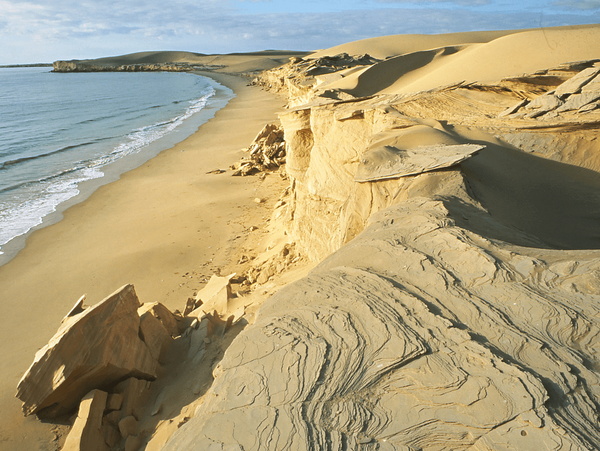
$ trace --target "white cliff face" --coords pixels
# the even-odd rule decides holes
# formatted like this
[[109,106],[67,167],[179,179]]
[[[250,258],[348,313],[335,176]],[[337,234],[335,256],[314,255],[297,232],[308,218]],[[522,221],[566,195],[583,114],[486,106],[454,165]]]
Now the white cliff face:
[[[420,119],[407,117],[383,103],[379,105],[367,100],[297,109],[279,115],[285,131],[287,151],[287,172],[293,179],[292,218],[289,227],[291,236],[311,259],[319,261],[356,236],[363,228],[371,214],[405,199],[411,189],[423,183],[416,175],[455,166],[485,146],[462,143],[441,129],[440,123],[433,121],[429,125]],[[441,176],[448,180],[456,178],[456,173],[448,172]],[[412,144],[416,141],[426,143],[426,147]],[[434,177],[441,177],[439,172]]]

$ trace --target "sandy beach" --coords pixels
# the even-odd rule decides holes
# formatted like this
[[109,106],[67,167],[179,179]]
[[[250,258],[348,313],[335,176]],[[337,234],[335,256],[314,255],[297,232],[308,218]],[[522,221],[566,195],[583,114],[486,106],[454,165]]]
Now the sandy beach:
[[0,270],[1,295],[4,312],[0,329],[1,352],[4,362],[0,376],[0,449],[51,449],[52,437],[50,426],[22,416],[19,402],[14,396],[17,383],[37,352],[54,333],[60,321],[80,296],[87,294],[87,303],[93,305],[122,285],[132,283],[143,302],[162,302],[173,310],[183,308],[187,299],[212,275],[212,271],[226,264],[247,228],[261,220],[263,206],[253,202],[260,188],[257,178],[231,177],[231,170],[221,174],[206,174],[215,169],[227,169],[242,156],[241,149],[248,146],[265,123],[275,121],[284,101],[272,94],[247,87],[248,79],[220,74],[210,74],[219,82],[231,88],[237,96],[192,136],[134,170],[122,175],[120,180],[100,188],[87,200],[68,209],[62,221],[33,233],[22,251]]

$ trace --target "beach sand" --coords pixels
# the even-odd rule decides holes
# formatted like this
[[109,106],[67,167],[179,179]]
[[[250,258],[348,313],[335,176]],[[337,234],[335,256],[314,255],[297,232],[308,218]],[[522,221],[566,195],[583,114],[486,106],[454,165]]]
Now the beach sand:
[[[162,302],[172,310],[184,308],[186,301],[217,268],[226,264],[244,235],[244,230],[262,220],[264,206],[252,201],[261,192],[257,177],[232,177],[228,167],[243,155],[241,149],[248,146],[265,123],[277,120],[275,113],[282,108],[283,99],[255,88],[247,88],[248,79],[220,74],[209,74],[215,79],[233,90],[236,96],[194,135],[135,169],[122,175],[120,180],[101,187],[84,202],[68,208],[62,221],[37,231],[30,236],[24,249],[12,260],[0,268],[1,303],[3,310],[0,328],[0,342],[3,364],[0,372],[0,450],[55,449],[51,424],[40,423],[35,417],[23,418],[19,401],[14,396],[19,379],[31,363],[36,351],[47,343],[56,330],[61,320],[81,295],[87,294],[86,305],[93,305],[124,284],[133,283],[142,302]],[[206,173],[215,169],[228,170],[222,174]]]

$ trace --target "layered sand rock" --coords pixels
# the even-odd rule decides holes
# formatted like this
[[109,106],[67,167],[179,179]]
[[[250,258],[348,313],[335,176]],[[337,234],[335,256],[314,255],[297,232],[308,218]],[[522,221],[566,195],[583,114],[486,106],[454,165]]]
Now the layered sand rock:
[[376,214],[362,234],[316,268],[310,276],[282,290],[262,307],[260,320],[240,336],[228,350],[207,399],[193,418],[174,435],[165,449],[193,449],[214,446],[239,446],[244,449],[414,449],[529,449],[540,446],[586,449],[599,441],[595,407],[598,399],[595,348],[599,325],[594,312],[600,286],[588,276],[600,267],[599,258],[568,259],[559,251],[548,251],[545,261],[509,251],[455,225],[443,202],[416,198]]
[[[565,103],[592,82],[597,49],[597,27],[552,31],[545,37],[558,44],[546,52],[539,44],[541,32],[515,33],[485,44],[460,46],[456,43],[375,63],[356,72],[342,70],[329,84],[320,83],[309,73],[299,74],[297,60],[265,77],[268,82],[291,71],[298,87],[287,111],[279,114],[285,131],[288,173],[291,179],[287,232],[301,252],[322,263],[309,275],[272,296],[259,311],[259,319],[232,342],[215,373],[215,381],[193,417],[174,434],[163,449],[435,449],[595,449],[600,441],[597,406],[600,401],[597,348],[599,328],[596,305],[600,296],[598,222],[600,177],[595,140],[599,118],[597,110],[562,109],[560,102],[536,101],[541,105],[551,104],[558,115],[540,121],[539,116],[510,117],[536,99],[553,95]],[[524,50],[512,56],[513,66],[502,66],[511,47]],[[553,148],[541,144],[550,139],[559,144]],[[285,93],[295,92],[289,81]]]
[[132,286],[127,285],[96,305],[65,319],[54,337],[36,355],[33,363],[17,386],[17,397],[22,400],[24,413],[53,417],[69,413],[78,405],[83,396],[94,389],[109,386],[131,376],[152,381],[157,377],[158,360],[170,338],[169,334],[160,334],[161,324],[151,314],[143,316],[143,322],[136,312],[141,305]]

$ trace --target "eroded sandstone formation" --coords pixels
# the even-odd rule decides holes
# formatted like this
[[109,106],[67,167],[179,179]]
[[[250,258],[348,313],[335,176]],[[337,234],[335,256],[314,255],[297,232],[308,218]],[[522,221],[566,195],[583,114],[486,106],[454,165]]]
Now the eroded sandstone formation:
[[508,109],[501,113],[500,117],[507,116],[514,118],[534,118],[549,119],[558,117],[559,113],[575,111],[579,113],[586,113],[597,109],[600,105],[600,66],[594,65],[583,70],[557,87],[556,89],[539,96],[531,101],[523,101]]
[[545,262],[521,253],[510,252],[477,235],[456,226],[443,202],[417,198],[379,212],[360,236],[319,265],[310,276],[280,291],[262,307],[260,320],[238,338],[226,353],[209,396],[193,418],[174,435],[165,450],[238,447],[242,449],[471,449],[593,449],[600,439],[598,427],[598,382],[596,349],[599,326],[597,317],[598,279],[589,276],[600,268],[600,259],[566,259],[560,252],[548,251]]
[[[575,104],[586,85],[592,91],[597,62],[573,63],[493,84],[458,83],[421,92],[357,97],[340,91],[335,95],[296,74],[287,80],[285,92],[298,94],[280,116],[285,133],[288,174],[291,180],[287,232],[302,253],[321,263],[307,277],[279,291],[261,307],[258,320],[237,337],[214,373],[214,383],[192,419],[175,432],[163,449],[327,450],[467,450],[596,449],[600,442],[598,353],[600,282],[597,231],[598,158],[594,138],[599,120],[591,96],[576,109],[554,105],[551,116],[521,114],[526,105],[546,105],[550,96]],[[265,76],[264,87],[282,75],[281,71]],[[591,213],[569,219],[568,208]],[[539,145],[550,140],[559,144],[554,147]],[[568,165],[544,159],[549,156]]]
[[311,58],[291,57],[290,62],[280,67],[262,73],[252,81],[252,85],[261,86],[284,95],[289,98],[292,103],[300,103],[313,97],[313,87],[327,81],[337,80],[341,78],[340,71],[347,70],[353,70],[372,65],[379,60],[367,54],[361,55],[349,55],[345,52],[337,55],[323,57],[315,59]]
[[98,64],[92,61],[80,61],[75,60],[71,61],[55,61],[53,64],[53,72],[139,72],[158,71],[181,72],[199,69],[208,69],[200,65],[196,65],[185,63],[151,63],[129,64],[121,64],[117,65],[109,64]]

